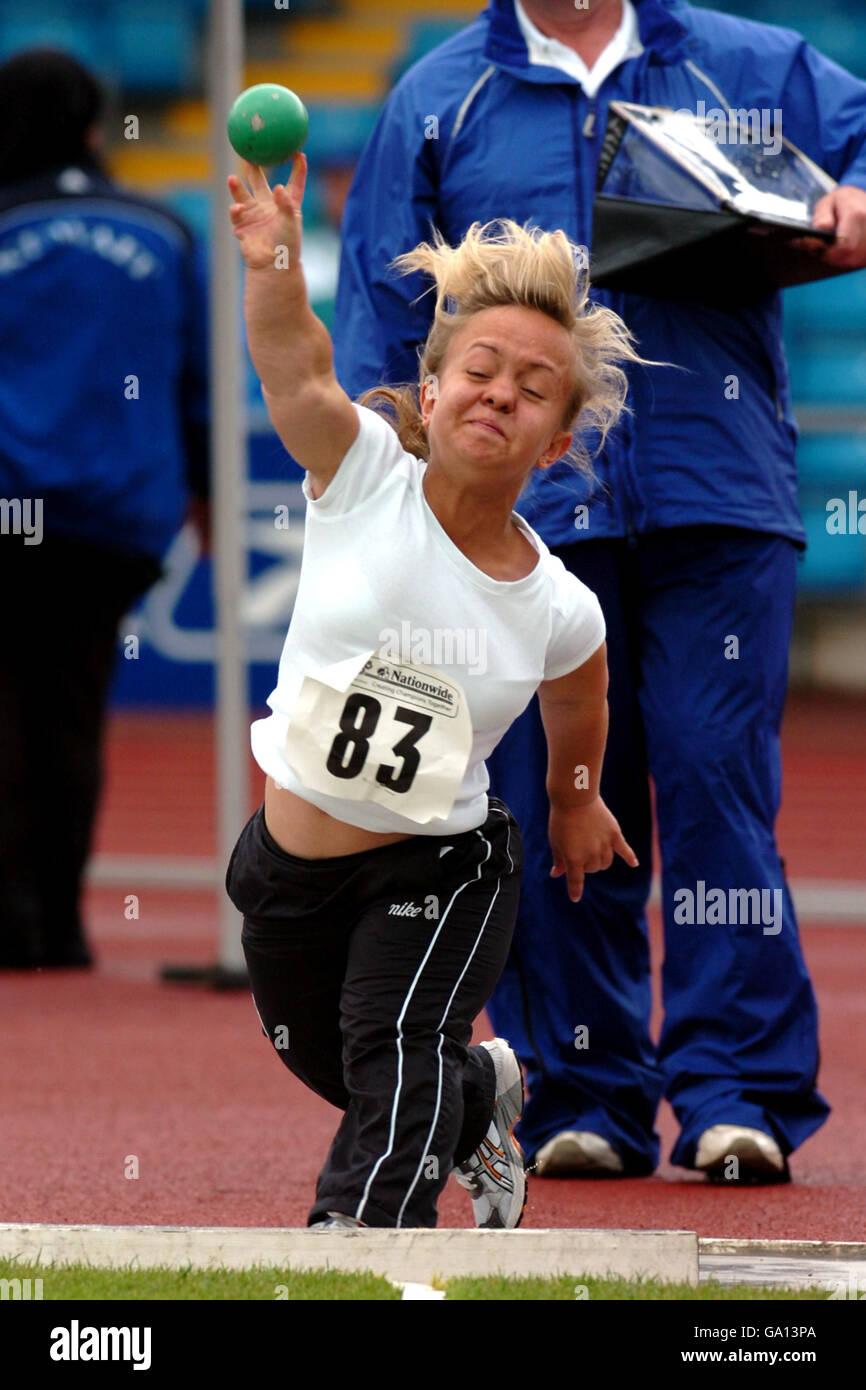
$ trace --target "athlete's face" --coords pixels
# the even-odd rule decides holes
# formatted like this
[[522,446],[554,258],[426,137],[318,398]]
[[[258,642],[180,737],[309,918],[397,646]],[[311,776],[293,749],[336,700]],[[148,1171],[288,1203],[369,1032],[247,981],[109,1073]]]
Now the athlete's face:
[[522,483],[534,466],[548,467],[567,450],[572,436],[560,427],[571,387],[571,346],[567,330],[541,311],[521,306],[499,306],[479,311],[453,335],[438,379],[422,387],[422,419],[428,431],[431,464],[459,464],[474,477],[487,478],[493,472],[502,483]]

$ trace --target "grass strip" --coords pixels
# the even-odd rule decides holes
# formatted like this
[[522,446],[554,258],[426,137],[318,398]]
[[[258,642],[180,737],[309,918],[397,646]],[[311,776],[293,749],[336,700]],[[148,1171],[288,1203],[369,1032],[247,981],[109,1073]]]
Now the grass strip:
[[[373,1274],[315,1270],[304,1271],[269,1268],[204,1270],[193,1268],[104,1268],[81,1265],[42,1264],[0,1258],[0,1295],[4,1300],[27,1296],[26,1280],[30,1279],[30,1299],[40,1290],[43,1301],[397,1301],[402,1292],[384,1278]],[[436,1281],[438,1287],[447,1288],[447,1301],[827,1301],[827,1289],[756,1288],[750,1285],[724,1286],[713,1280],[696,1286],[645,1279],[562,1276],[551,1278],[489,1276]]]

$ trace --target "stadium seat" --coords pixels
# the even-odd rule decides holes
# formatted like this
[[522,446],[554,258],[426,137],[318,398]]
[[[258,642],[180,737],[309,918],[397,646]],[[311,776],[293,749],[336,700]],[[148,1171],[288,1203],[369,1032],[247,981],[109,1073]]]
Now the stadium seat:
[[700,7],[716,9],[766,23],[774,23],[780,26],[797,28],[825,15],[832,7],[833,15],[856,15],[861,12],[861,0],[833,0],[830,6],[823,0],[700,0]]
[[716,9],[745,18],[773,24],[799,32],[810,44],[857,75],[866,76],[866,27],[861,0],[834,0],[830,6],[818,0],[701,0],[701,7]]
[[798,22],[786,15],[785,19],[776,21],[786,27],[796,29],[814,47],[822,53],[858,76],[866,76],[866,25],[862,14],[841,14],[835,11],[831,13],[817,13]]
[[392,71],[392,81],[396,82],[411,66],[466,26],[466,21],[462,19],[440,19],[424,18],[411,23],[406,42]]
[[312,165],[318,161],[346,159],[352,162],[357,160],[373,129],[379,113],[379,103],[329,103],[320,105],[308,104],[310,119],[310,130],[305,149]]
[[[309,15],[324,15],[338,12],[340,7],[337,0],[288,0],[284,12]],[[276,0],[244,0],[245,8],[252,12],[259,12],[280,13],[276,8]]]
[[863,333],[866,328],[866,270],[792,288],[784,293],[784,310],[786,334],[792,342],[824,333],[838,339],[839,332]]
[[71,14],[67,3],[43,3],[36,7],[31,3],[20,4],[7,0],[0,8],[0,62],[26,48],[48,46],[65,50],[99,73],[105,72],[107,68],[99,24],[94,16],[88,13],[80,15]]
[[407,48],[410,62],[416,62],[462,29],[465,25],[460,21],[441,19],[423,19],[415,22],[411,26]]
[[842,434],[804,433],[800,438],[797,454],[799,476],[804,490],[820,484],[825,491],[829,487],[837,491],[858,487],[866,496],[866,417],[864,417],[864,433]]
[[[276,9],[276,0],[243,0],[243,6],[246,17],[255,19],[260,16],[313,15],[326,15],[338,12],[341,0],[286,0],[281,0],[286,9],[280,10]],[[187,8],[199,21],[206,15],[214,0],[177,0],[176,8]],[[105,0],[86,0],[91,4],[105,3]]]
[[807,549],[798,569],[798,583],[800,590],[826,594],[862,590],[866,582],[866,537],[858,535],[838,535],[827,533],[826,498],[803,507],[804,522],[807,535]]
[[862,338],[848,347],[811,345],[809,349],[792,356],[790,364],[794,400],[801,404],[863,407],[866,402],[866,346]]
[[209,240],[212,197],[211,193],[204,189],[185,188],[171,190],[164,194],[165,201],[185,220],[194,232],[203,240]]
[[198,26],[193,13],[184,6],[178,7],[170,0],[148,0],[148,4],[140,9],[134,6],[113,7],[106,13],[105,34],[109,39],[117,79],[127,90],[151,94],[167,94],[189,88],[196,80],[200,47]]

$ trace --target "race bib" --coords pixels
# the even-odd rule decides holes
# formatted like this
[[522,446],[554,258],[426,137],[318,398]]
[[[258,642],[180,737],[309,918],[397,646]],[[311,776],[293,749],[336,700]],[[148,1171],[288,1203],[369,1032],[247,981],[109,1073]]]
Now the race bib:
[[287,760],[303,785],[323,794],[354,801],[371,801],[420,824],[449,816],[469,761],[473,736],[465,693],[455,680],[430,667],[392,660],[370,652],[322,669],[305,678],[289,724],[284,747]]

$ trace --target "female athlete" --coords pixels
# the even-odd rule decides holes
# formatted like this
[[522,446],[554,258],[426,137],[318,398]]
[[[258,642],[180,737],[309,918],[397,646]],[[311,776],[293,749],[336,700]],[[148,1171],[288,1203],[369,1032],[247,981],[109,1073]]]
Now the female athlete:
[[289,184],[270,187],[260,166],[229,178],[230,216],[246,266],[244,305],[248,344],[272,423],[287,450],[305,471],[306,527],[299,587],[267,718],[252,724],[252,748],[266,779],[264,803],[244,828],[229,864],[226,890],[244,917],[242,940],[255,1002],[265,1034],[294,1075],[345,1113],[317,1183],[310,1226],[435,1227],[438,1197],[451,1171],[472,1194],[476,1225],[517,1226],[526,1200],[523,1160],[512,1130],[522,1108],[522,1077],[516,1056],[502,1038],[470,1047],[471,1031],[506,961],[516,913],[521,859],[520,832],[506,806],[487,795],[485,759],[537,690],[547,735],[552,869],[577,901],[585,874],[635,857],[598,793],[607,724],[604,624],[596,597],[564,568],[513,507],[529,475],[570,452],[576,423],[605,433],[623,409],[626,382],[617,360],[639,360],[620,318],[588,303],[584,253],[559,232],[543,233],[506,221],[471,228],[455,249],[438,236],[397,259],[398,272],[426,271],[437,286],[435,320],[419,361],[419,387],[373,389],[353,404],[335,378],[329,334],[309,306],[301,260],[305,156],[297,155]]

